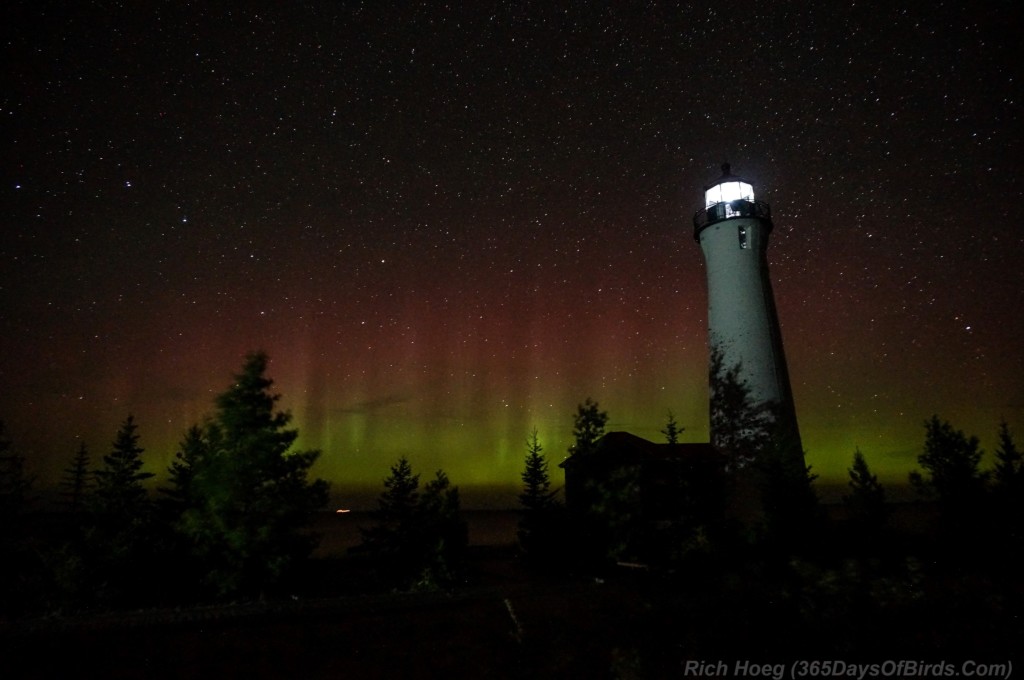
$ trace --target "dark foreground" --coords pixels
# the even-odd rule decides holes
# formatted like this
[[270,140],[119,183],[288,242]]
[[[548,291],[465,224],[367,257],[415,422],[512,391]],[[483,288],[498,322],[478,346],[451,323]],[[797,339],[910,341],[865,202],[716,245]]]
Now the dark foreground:
[[605,677],[616,664],[630,663],[630,651],[615,645],[639,606],[626,587],[595,583],[528,583],[518,571],[510,549],[476,549],[473,555],[474,585],[449,593],[375,594],[175,610],[160,610],[37,621],[1,631],[4,678],[51,678],[81,676],[101,678],[224,677],[266,678],[525,677]]
[[[476,678],[627,678],[710,677],[687,671],[687,663],[786,663],[786,678],[797,659],[871,663],[906,660],[916,663],[964,663],[1004,664],[1013,660],[1024,634],[1019,579],[1002,580],[959,567],[927,571],[914,562],[900,568],[850,562],[829,570],[806,563],[790,563],[773,572],[763,565],[708,565],[689,574],[655,575],[637,569],[616,569],[604,576],[540,577],[524,569],[511,548],[476,546],[471,552],[467,585],[450,593],[359,595],[352,584],[337,583],[344,595],[287,598],[276,602],[35,620],[0,628],[3,678],[95,677],[100,678]],[[345,560],[321,559],[311,579],[346,578]],[[887,677],[933,677],[917,672]],[[775,677],[776,665],[759,677]]]
[[[371,564],[350,549],[359,542],[358,517],[324,516],[316,528],[325,538],[294,593],[263,602],[0,620],[0,678],[570,678],[827,677],[794,673],[798,660],[880,664],[877,675],[854,673],[853,677],[956,677],[965,661],[990,665],[974,677],[1008,677],[999,665],[1011,662],[1018,675],[1024,629],[1024,563],[996,540],[983,551],[948,552],[911,530],[902,531],[873,556],[841,547],[801,558],[753,551],[693,557],[672,571],[658,573],[631,567],[610,567],[600,573],[528,568],[514,549],[515,513],[470,513],[470,547],[462,584],[448,592],[388,593],[379,586]],[[758,674],[736,674],[736,662],[757,664]],[[915,662],[900,675],[884,663]],[[939,674],[921,664],[948,663]],[[849,677],[849,667],[828,677]]]

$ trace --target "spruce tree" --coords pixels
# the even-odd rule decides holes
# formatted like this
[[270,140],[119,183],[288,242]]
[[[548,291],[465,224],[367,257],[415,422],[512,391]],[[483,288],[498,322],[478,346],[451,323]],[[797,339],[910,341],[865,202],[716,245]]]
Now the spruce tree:
[[711,354],[710,389],[711,443],[724,459],[724,468],[735,484],[732,494],[732,506],[743,509],[739,514],[759,513],[768,539],[784,549],[796,548],[813,536],[822,517],[813,482],[817,477],[802,461],[804,457],[795,433],[778,431],[776,414],[777,404],[770,402],[756,402],[751,395],[750,387],[742,377],[742,366],[738,363],[730,367],[725,365],[723,351],[713,346]]
[[377,563],[378,572],[386,584],[398,587],[429,590],[453,585],[458,576],[468,540],[467,526],[461,514],[459,493],[442,469],[420,491],[419,474],[415,474],[407,458],[403,456],[390,469],[390,474],[384,479],[384,490],[378,499],[378,508],[373,514],[375,525],[362,531],[364,545]]
[[391,467],[389,476],[383,482],[385,489],[378,501],[378,509],[375,515],[379,522],[390,527],[396,527],[408,523],[413,515],[418,503],[419,475],[413,473],[411,465],[407,458],[403,456]]
[[885,492],[876,475],[872,474],[862,452],[858,448],[854,454],[852,465],[848,470],[850,493],[845,496],[843,500],[850,513],[850,519],[860,532],[875,533],[880,529],[888,517],[889,511],[886,505]]
[[143,461],[141,455],[145,450],[138,445],[139,437],[133,415],[129,415],[122,424],[118,431],[110,452],[103,457],[103,466],[95,472],[94,510],[103,518],[121,528],[144,520],[149,513],[149,498],[143,482],[152,477],[153,473],[143,471]]
[[36,550],[31,549],[29,535],[24,518],[31,501],[30,495],[33,479],[26,474],[25,458],[17,452],[6,435],[4,424],[0,420],[0,620],[13,613],[21,613],[31,599],[32,586],[39,568],[34,557]]
[[537,430],[533,430],[527,442],[527,452],[521,477],[523,482],[523,488],[518,497],[520,504],[526,511],[546,509],[554,503],[555,492],[550,490],[550,480],[547,460],[543,453],[543,448],[540,443]]
[[163,564],[174,571],[175,579],[168,586],[178,586],[181,598],[195,598],[198,586],[207,576],[209,565],[204,545],[200,544],[200,551],[193,550],[197,536],[188,529],[187,512],[192,511],[192,517],[201,516],[203,499],[197,490],[195,481],[210,449],[206,431],[198,425],[192,425],[185,433],[167,470],[168,485],[160,488],[162,496],[159,505],[162,521],[160,527],[161,550],[164,556]]
[[1024,490],[1024,458],[1017,449],[1006,421],[1000,421],[998,436],[999,445],[994,453],[996,461],[993,471],[993,481],[997,489],[1004,489],[1011,494],[1015,494]]
[[[275,409],[280,396],[272,392],[273,381],[265,376],[268,356],[258,351],[247,356],[241,372],[235,376],[233,384],[216,399],[217,411],[206,432],[205,452],[198,454],[190,464],[179,470],[179,483],[186,480],[190,506],[184,513],[181,529],[193,541],[207,565],[209,582],[222,595],[261,595],[281,582],[293,567],[310,555],[316,541],[305,532],[314,512],[325,507],[329,495],[326,481],[307,478],[320,451],[290,451],[299,434],[289,427],[291,414]],[[185,441],[199,451],[200,445],[194,434]]]
[[757,403],[753,401],[748,384],[741,376],[741,365],[725,366],[723,353],[717,348],[713,348],[711,354],[710,386],[711,390],[710,406],[711,444],[726,457],[728,470],[741,470],[772,449],[773,404],[768,403]]
[[193,488],[194,478],[200,469],[209,450],[209,444],[204,430],[198,425],[192,425],[186,432],[175,453],[174,459],[168,468],[168,478],[169,486],[159,489],[167,496],[166,505],[172,515],[179,515],[196,504],[195,492]]
[[964,540],[976,538],[980,529],[988,477],[988,473],[981,471],[980,464],[983,453],[979,447],[979,440],[973,436],[969,437],[946,421],[940,420],[936,414],[925,423],[926,435],[924,449],[918,457],[918,463],[923,468],[924,474],[916,470],[909,474],[910,484],[922,495],[937,500],[941,516],[943,528],[949,538]]
[[584,403],[578,405],[574,418],[573,443],[570,448],[570,455],[584,455],[593,451],[597,442],[605,433],[605,429],[608,419],[608,413],[600,410],[597,402],[588,397]]
[[686,429],[679,425],[675,419],[674,415],[670,409],[667,415],[667,422],[665,428],[659,432],[666,437],[666,443],[674,445],[678,443],[679,435]]
[[422,566],[415,586],[420,589],[431,589],[448,587],[454,584],[460,575],[468,540],[468,527],[462,515],[458,488],[453,486],[443,470],[437,470],[434,478],[425,484],[417,505],[415,522],[418,550],[417,560]]
[[384,580],[394,584],[405,585],[411,572],[418,570],[419,557],[415,554],[416,530],[414,523],[419,502],[419,474],[414,474],[410,463],[404,455],[390,469],[390,474],[383,480],[384,490],[378,498],[378,507],[372,514],[375,524],[368,528],[360,528],[364,546],[378,563]]
[[144,484],[153,474],[143,470],[142,449],[134,417],[130,415],[121,423],[110,452],[103,457],[101,467],[95,471],[95,488],[89,499],[89,516],[83,539],[75,548],[81,551],[77,559],[83,560],[84,568],[74,579],[79,581],[74,589],[91,588],[89,596],[106,605],[124,606],[137,604],[151,597],[145,578],[152,568],[153,546],[153,521],[152,504]]
[[533,430],[527,442],[527,452],[521,477],[523,486],[518,498],[521,508],[521,512],[517,534],[520,546],[528,556],[542,558],[552,551],[558,530],[557,521],[559,505],[555,499],[558,490],[551,491],[547,459],[543,454],[543,448],[539,440],[537,430]]
[[961,431],[955,430],[949,422],[940,420],[936,414],[931,419],[925,422],[926,438],[923,452],[918,457],[918,462],[928,476],[923,475],[918,471],[910,472],[910,483],[924,495],[936,497],[942,505],[958,508],[971,501],[976,501],[983,492],[988,475],[980,470],[980,463],[983,453],[980,449],[977,437],[968,437]]
[[23,514],[27,509],[30,500],[29,493],[34,480],[26,473],[25,464],[25,457],[15,451],[11,441],[7,438],[4,423],[0,420],[0,533],[6,535],[15,529],[16,518]]
[[87,497],[94,484],[94,473],[91,469],[91,460],[85,443],[81,442],[73,458],[70,466],[64,470],[64,475],[61,481],[60,486],[65,508],[72,513],[79,513],[85,509]]
[[995,504],[995,526],[1003,534],[1003,539],[1008,539],[1017,546],[1024,540],[1024,461],[1021,452],[1017,450],[1007,423],[1003,421],[999,425],[998,439],[999,443],[995,453],[996,462],[993,472],[993,492]]

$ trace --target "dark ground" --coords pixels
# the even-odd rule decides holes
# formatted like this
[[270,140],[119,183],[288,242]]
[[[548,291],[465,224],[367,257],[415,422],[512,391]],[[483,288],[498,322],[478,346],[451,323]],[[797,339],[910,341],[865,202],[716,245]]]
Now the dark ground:
[[355,536],[356,518],[322,518],[328,536],[294,596],[270,602],[45,618],[0,624],[0,678],[244,678],[648,678],[683,677],[686,660],[771,663],[807,658],[880,663],[887,660],[1007,662],[1017,655],[1024,632],[1020,603],[1024,600],[1019,572],[985,563],[942,563],[939,554],[889,560],[763,561],[745,559],[695,565],[691,572],[655,575],[642,570],[622,568],[595,575],[540,576],[526,568],[508,540],[515,527],[514,515],[494,513],[470,517],[471,544],[464,585],[450,593],[371,594],[365,562],[344,552]]
[[228,677],[262,678],[529,677],[605,677],[619,656],[629,656],[610,642],[609,631],[619,631],[637,605],[621,587],[595,583],[528,583],[508,549],[475,549],[472,558],[474,584],[454,593],[390,594],[290,600],[285,602],[143,612],[34,622],[17,630],[6,629],[0,636],[5,678],[55,678],[82,675],[99,678]]

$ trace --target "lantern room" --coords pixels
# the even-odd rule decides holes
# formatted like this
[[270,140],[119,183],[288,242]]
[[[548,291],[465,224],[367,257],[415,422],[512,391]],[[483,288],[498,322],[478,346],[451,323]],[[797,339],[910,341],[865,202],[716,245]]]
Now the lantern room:
[[770,231],[770,208],[766,203],[755,200],[752,184],[743,179],[731,174],[729,163],[722,164],[723,175],[715,184],[705,187],[705,206],[694,216],[695,239],[699,240],[699,234],[707,226],[726,219],[746,217],[757,217],[768,221],[768,227]]
[[705,207],[709,208],[717,204],[726,204],[727,212],[732,212],[731,204],[735,201],[754,202],[753,186],[741,178],[730,174],[730,165],[727,163],[722,166],[723,174],[717,183],[705,189]]

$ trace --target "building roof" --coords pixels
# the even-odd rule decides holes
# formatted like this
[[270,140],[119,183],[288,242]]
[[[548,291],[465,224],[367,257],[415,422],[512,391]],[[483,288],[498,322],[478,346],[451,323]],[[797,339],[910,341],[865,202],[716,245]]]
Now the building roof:
[[561,468],[573,467],[583,459],[592,460],[605,460],[613,457],[620,462],[645,462],[683,460],[718,454],[710,443],[655,443],[627,432],[610,432],[601,437],[596,443],[594,450],[585,454],[573,454],[559,464]]

